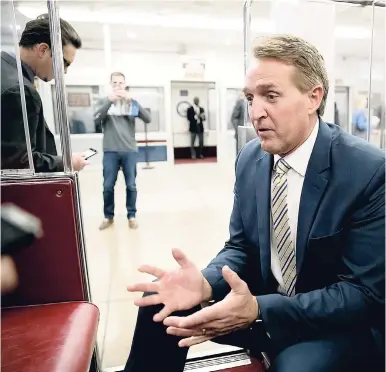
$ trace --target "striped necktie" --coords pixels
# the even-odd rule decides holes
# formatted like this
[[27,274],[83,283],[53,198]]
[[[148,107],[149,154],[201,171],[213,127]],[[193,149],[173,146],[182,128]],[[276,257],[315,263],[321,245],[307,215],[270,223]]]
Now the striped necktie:
[[291,167],[286,163],[284,159],[280,159],[275,165],[271,196],[272,200],[271,209],[273,225],[273,230],[275,238],[284,284],[284,289],[288,296],[291,296],[295,294],[296,271],[296,259],[291,234],[288,215],[287,196],[288,192],[287,177],[287,173]]

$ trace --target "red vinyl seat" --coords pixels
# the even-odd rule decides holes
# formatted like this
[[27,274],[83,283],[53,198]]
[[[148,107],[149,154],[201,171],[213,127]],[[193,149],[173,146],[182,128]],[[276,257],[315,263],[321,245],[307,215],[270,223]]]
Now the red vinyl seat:
[[63,303],[3,308],[1,315],[1,372],[8,372],[88,372],[91,359],[95,344],[99,318],[99,310],[95,305],[85,302],[68,302]]
[[251,364],[253,368],[252,371],[255,372],[266,372],[267,370],[264,365],[261,361],[253,357],[251,357]]

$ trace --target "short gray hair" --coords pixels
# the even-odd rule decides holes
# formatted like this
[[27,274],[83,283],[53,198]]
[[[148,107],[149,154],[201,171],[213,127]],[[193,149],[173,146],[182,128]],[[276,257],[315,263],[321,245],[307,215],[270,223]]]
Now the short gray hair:
[[290,35],[273,35],[267,37],[257,38],[254,43],[253,50],[254,57],[258,59],[263,58],[275,58],[282,61],[287,64],[293,65],[297,71],[295,78],[295,83],[299,90],[305,93],[317,85],[321,85],[323,89],[323,96],[318,111],[319,116],[324,114],[329,88],[329,81],[323,57],[319,52],[316,47],[304,40],[298,37]]

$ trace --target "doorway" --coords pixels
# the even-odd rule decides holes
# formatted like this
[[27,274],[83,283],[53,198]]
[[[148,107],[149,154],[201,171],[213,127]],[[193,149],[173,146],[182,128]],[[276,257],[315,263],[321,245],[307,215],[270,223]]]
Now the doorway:
[[[175,81],[171,83],[171,113],[173,140],[173,147],[175,163],[217,162],[217,104],[216,87],[214,82],[201,82],[179,81]],[[194,149],[191,153],[191,134],[189,130],[189,123],[187,117],[187,110],[192,106],[195,97],[199,98],[199,106],[203,108],[205,115],[205,119],[203,123],[204,130],[203,137],[203,147],[202,154],[199,148],[199,139],[197,135],[195,139]],[[195,154],[202,155],[201,158]]]

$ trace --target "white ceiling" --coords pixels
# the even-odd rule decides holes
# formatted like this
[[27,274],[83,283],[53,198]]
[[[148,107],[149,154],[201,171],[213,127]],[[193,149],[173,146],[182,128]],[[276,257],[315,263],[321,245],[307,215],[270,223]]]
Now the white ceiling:
[[[142,51],[183,53],[216,52],[243,53],[243,39],[242,28],[243,0],[185,0],[165,1],[161,0],[119,1],[115,0],[105,1],[69,1],[59,0],[61,14],[71,22],[82,38],[84,47],[90,49],[103,49],[104,44],[102,23],[110,22],[111,44],[113,49],[135,52]],[[336,28],[348,27],[352,34],[359,33],[362,37],[366,32],[369,37],[359,38],[336,38],[336,51],[340,56],[365,58],[369,56],[372,8],[343,4],[337,4]],[[374,60],[384,60],[385,52],[385,8],[376,8],[375,16],[374,47]],[[254,0],[251,11],[253,21],[259,21],[257,26],[264,28],[269,22],[271,2]],[[45,10],[46,1],[16,1],[16,6]],[[260,33],[257,28],[252,34],[257,37]],[[21,18],[19,22],[26,22]],[[29,15],[33,13],[30,8]]]

